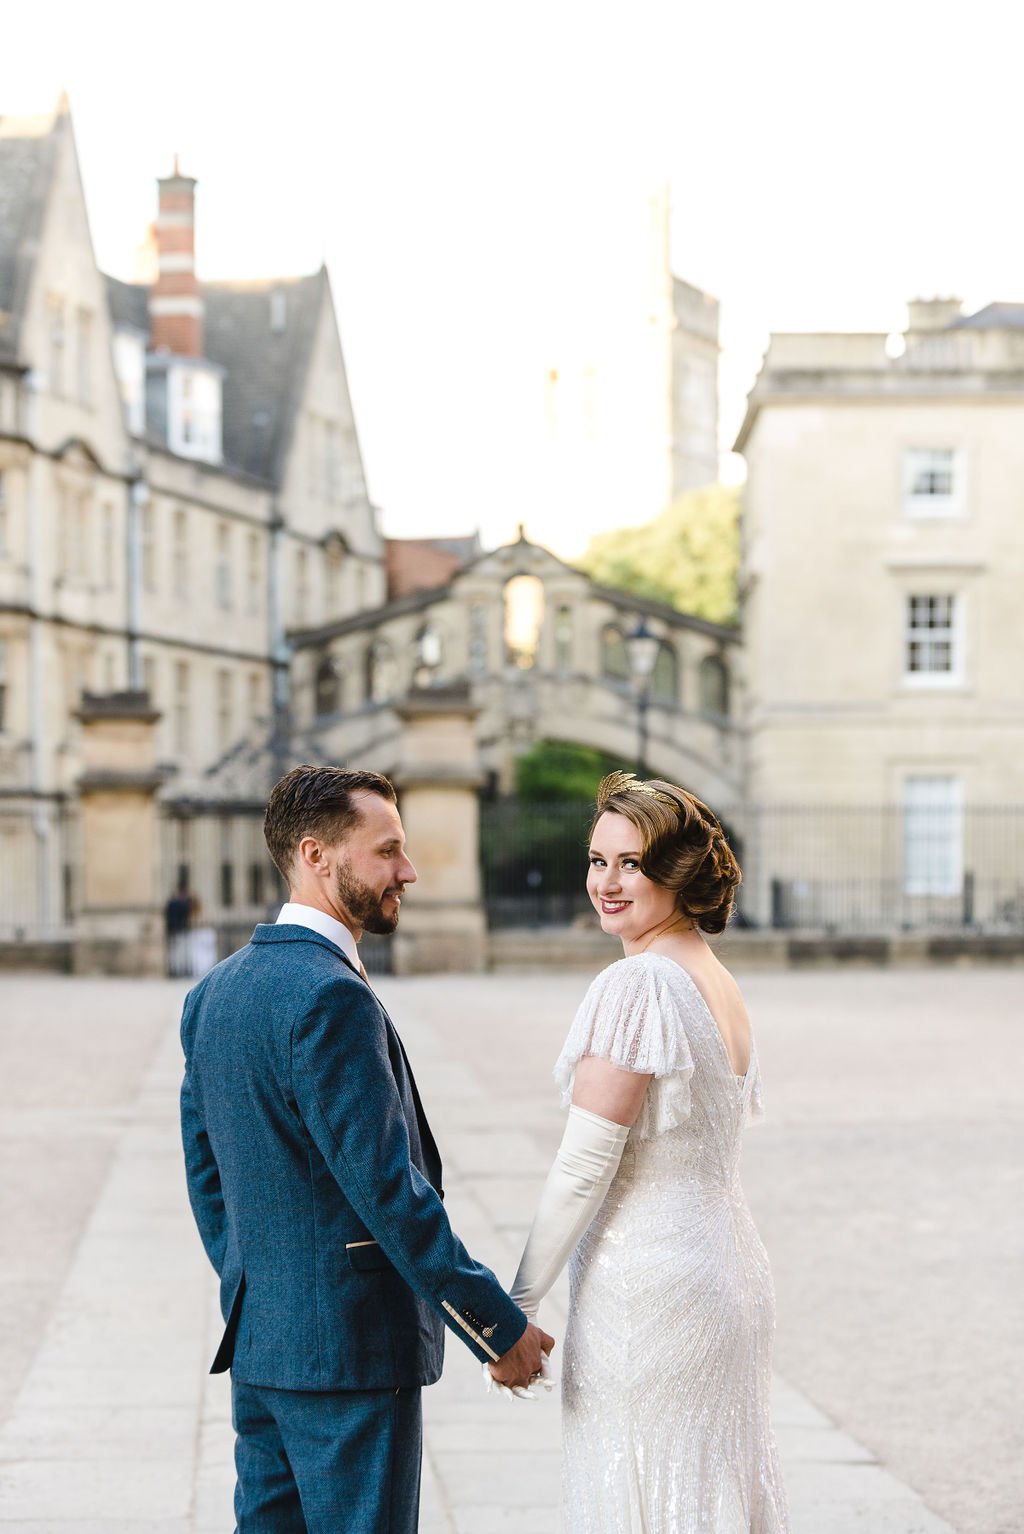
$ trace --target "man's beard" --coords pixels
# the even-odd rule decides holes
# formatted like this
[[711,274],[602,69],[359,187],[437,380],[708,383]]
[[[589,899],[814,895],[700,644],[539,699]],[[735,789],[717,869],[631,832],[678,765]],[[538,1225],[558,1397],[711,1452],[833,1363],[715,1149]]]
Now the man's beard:
[[[383,907],[383,895],[379,895],[368,885],[358,880],[347,864],[338,864],[336,871],[336,890],[339,898],[357,925],[365,931],[375,934],[391,934],[398,926],[400,910],[397,904],[392,915],[385,914]],[[394,886],[394,891],[401,894],[402,886]]]

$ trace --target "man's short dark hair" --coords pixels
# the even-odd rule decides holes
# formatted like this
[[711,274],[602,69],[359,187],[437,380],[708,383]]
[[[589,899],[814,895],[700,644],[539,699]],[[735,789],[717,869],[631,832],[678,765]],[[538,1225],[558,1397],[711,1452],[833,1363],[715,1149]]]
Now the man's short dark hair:
[[264,822],[264,835],[270,855],[285,880],[289,883],[299,844],[304,837],[312,836],[336,845],[362,819],[358,805],[353,803],[352,795],[360,791],[373,793],[392,802],[397,802],[396,790],[386,777],[376,772],[305,764],[294,768],[275,785],[268,800]]

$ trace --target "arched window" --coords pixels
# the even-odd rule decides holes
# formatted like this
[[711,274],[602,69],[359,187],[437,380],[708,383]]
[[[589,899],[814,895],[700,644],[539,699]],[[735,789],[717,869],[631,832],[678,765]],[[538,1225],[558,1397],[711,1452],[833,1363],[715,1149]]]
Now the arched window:
[[729,712],[729,676],[727,667],[719,655],[708,655],[702,660],[699,671],[701,713],[717,717],[726,717]]
[[394,696],[397,686],[397,670],[394,655],[390,644],[385,640],[377,640],[369,648],[366,659],[366,698],[368,702],[383,703],[389,700]]
[[535,663],[544,610],[544,587],[538,576],[518,575],[508,581],[505,588],[505,634],[507,659],[510,665],[529,670]]
[[441,632],[434,622],[429,620],[421,626],[416,639],[416,659],[417,667],[432,674],[437,673],[442,665],[444,657],[444,647]]
[[653,700],[674,705],[678,703],[678,662],[675,647],[663,640],[658,650],[650,681],[650,695]]
[[618,681],[629,682],[631,677],[628,655],[623,634],[615,625],[609,624],[601,632],[601,667],[604,677]]
[[573,609],[569,604],[560,604],[556,610],[555,623],[555,668],[557,672],[564,673],[571,670],[573,666],[574,634]]
[[319,719],[335,714],[341,709],[341,676],[337,662],[329,655],[324,655],[316,667],[314,689],[315,715]]

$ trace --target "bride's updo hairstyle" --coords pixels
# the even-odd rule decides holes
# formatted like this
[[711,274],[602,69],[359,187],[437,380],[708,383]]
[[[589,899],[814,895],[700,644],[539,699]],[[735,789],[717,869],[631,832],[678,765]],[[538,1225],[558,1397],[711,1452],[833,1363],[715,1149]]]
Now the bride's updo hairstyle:
[[640,867],[649,880],[674,892],[680,911],[708,934],[722,933],[732,915],[735,891],[741,880],[741,872],[718,819],[710,808],[686,790],[662,780],[639,781],[632,773],[620,771],[607,775],[599,784],[590,838],[601,815],[610,812],[623,815],[636,827],[640,838]]

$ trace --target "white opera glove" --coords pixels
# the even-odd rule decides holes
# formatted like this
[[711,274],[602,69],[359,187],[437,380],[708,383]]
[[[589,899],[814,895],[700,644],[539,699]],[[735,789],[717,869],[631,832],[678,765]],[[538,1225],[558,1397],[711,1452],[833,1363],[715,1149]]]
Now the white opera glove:
[[[485,1362],[482,1367],[483,1379],[486,1393],[511,1401],[515,1399],[533,1400],[538,1399],[533,1391],[527,1388],[518,1386],[508,1387],[498,1382],[491,1373],[491,1364]],[[540,1372],[532,1382],[549,1394],[557,1386],[558,1382],[552,1373],[549,1358],[542,1354]]]
[[570,1254],[600,1208],[618,1167],[630,1129],[575,1105],[571,1105],[564,1134],[546,1182],[510,1295],[531,1320],[535,1319],[540,1302],[554,1284]]

